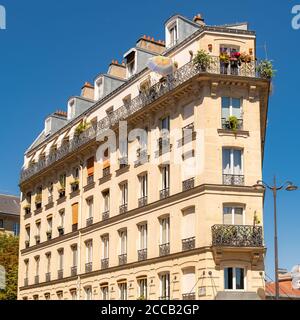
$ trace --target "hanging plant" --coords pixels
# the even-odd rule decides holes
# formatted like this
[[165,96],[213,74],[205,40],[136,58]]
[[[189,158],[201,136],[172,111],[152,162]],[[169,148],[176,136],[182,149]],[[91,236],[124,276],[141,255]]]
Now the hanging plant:
[[270,79],[274,77],[276,72],[276,69],[275,71],[271,60],[263,60],[258,64],[257,69],[257,71],[260,76],[265,79]]

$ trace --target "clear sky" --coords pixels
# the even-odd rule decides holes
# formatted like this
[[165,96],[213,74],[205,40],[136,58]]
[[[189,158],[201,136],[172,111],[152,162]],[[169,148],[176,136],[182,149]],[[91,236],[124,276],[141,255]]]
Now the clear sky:
[[[98,73],[107,71],[108,65],[112,59],[121,59],[123,53],[133,46],[138,38],[144,34],[160,39],[164,38],[164,21],[176,12],[191,18],[198,12],[202,12],[208,25],[249,21],[251,29],[257,31],[258,56],[264,58],[266,54],[263,47],[266,42],[268,58],[273,59],[278,73],[273,84],[273,93],[270,100],[267,138],[264,163],[264,180],[271,183],[273,175],[277,174],[279,181],[289,179],[300,185],[299,156],[299,131],[300,107],[298,95],[300,94],[299,80],[300,68],[300,31],[293,30],[291,26],[292,15],[291,8],[300,2],[282,0],[270,1],[254,0],[232,1],[216,0],[190,1],[166,0],[136,1],[62,0],[58,1],[42,0],[0,0],[0,4],[5,6],[7,13],[7,31],[0,30],[0,108],[1,114],[0,137],[0,193],[18,193],[18,178],[23,159],[23,153],[43,128],[44,117],[58,109],[66,109],[66,100],[73,95],[78,95],[84,81],[92,81]],[[278,195],[278,210],[280,266],[290,269],[295,264],[300,263],[300,238],[299,191],[291,193],[283,191]],[[268,192],[265,201],[265,226],[266,242],[268,249],[266,262],[268,274],[273,277],[273,211],[272,198]]]

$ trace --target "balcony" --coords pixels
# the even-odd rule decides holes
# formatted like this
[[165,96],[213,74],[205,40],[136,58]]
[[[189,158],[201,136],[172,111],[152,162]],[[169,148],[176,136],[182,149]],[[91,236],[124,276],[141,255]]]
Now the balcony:
[[64,227],[60,226],[56,229],[58,229],[59,236],[63,236],[64,234]]
[[71,185],[71,193],[75,193],[79,191],[79,181],[76,180],[72,182]]
[[244,184],[244,175],[225,174],[224,174],[223,175],[223,184],[226,185],[243,186]]
[[110,174],[110,167],[106,167],[108,168],[104,168],[103,171],[103,178],[109,176]]
[[28,279],[29,278],[24,278],[24,285],[25,287],[28,286],[28,282],[29,284]]
[[196,296],[196,294],[194,293],[188,293],[186,294],[182,294],[182,300],[195,300]]
[[52,238],[52,230],[49,230],[46,232],[47,240],[51,240]]
[[122,254],[120,255],[119,256],[119,264],[120,266],[123,265],[127,264],[127,254]]
[[238,119],[237,121],[236,128],[233,128],[232,125],[228,119],[224,118],[222,118],[222,129],[225,130],[235,131],[238,130],[243,130],[243,119]]
[[50,282],[51,280],[51,272],[50,274],[49,272],[45,274],[45,280],[46,282]]
[[94,126],[92,126],[79,135],[74,137],[70,142],[64,144],[56,150],[42,159],[21,171],[20,182],[21,183],[25,181],[51,165],[52,165],[61,160],[65,157],[93,140],[111,127],[115,126],[118,122],[126,119],[130,116],[137,113],[142,109],[156,101],[166,94],[174,90],[189,80],[201,74],[214,74],[226,76],[226,75],[234,77],[263,78],[257,71],[257,62],[243,63],[234,73],[229,69],[225,70],[221,65],[219,57],[212,57],[212,61],[209,67],[204,71],[196,67],[192,61],[186,64],[174,72],[173,77],[167,77],[167,80],[162,84],[159,80],[149,89],[150,94],[141,93],[131,100],[128,104],[124,105],[102,119]]
[[169,188],[165,188],[161,190],[160,191],[160,198],[161,200],[166,198],[169,197],[170,193],[170,189]]
[[147,260],[147,249],[140,249],[142,250],[138,250],[138,261],[142,261]]
[[87,177],[87,185],[90,185],[94,183],[94,175],[91,175]]
[[91,217],[86,220],[86,225],[87,227],[92,225],[93,223],[93,217]]
[[138,207],[143,207],[147,205],[147,196],[145,196],[139,199],[138,200]]
[[263,247],[263,234],[261,226],[243,225],[214,225],[212,228],[212,245],[219,247]]
[[119,170],[123,169],[128,167],[128,157],[126,156],[119,158]]
[[58,279],[62,279],[63,277],[63,269],[59,270],[58,269],[58,273],[57,277]]
[[160,257],[165,256],[169,254],[170,254],[170,243],[164,243],[166,244],[161,244],[159,247],[159,255]]
[[182,182],[182,190],[185,191],[189,190],[194,188],[195,182],[194,183],[194,178],[193,178],[186,180]]
[[85,264],[85,273],[93,272],[92,271],[92,262],[89,262]]
[[39,275],[36,275],[35,278],[34,282],[36,285],[39,284]]
[[77,266],[72,266],[71,269],[71,276],[74,277],[72,276],[77,276]]
[[109,266],[109,258],[105,258],[101,260],[101,269],[107,269]]
[[183,239],[182,242],[182,251],[186,251],[190,250],[195,249],[195,237],[190,237],[192,238]]
[[102,214],[102,220],[106,220],[109,219],[110,215],[110,211],[108,209],[106,212],[105,210]]
[[72,232],[74,232],[78,230],[78,224],[73,224],[72,227]]
[[29,248],[30,244],[30,240],[25,240],[25,248]]
[[36,244],[39,244],[40,242],[40,235],[36,235],[35,238]]
[[128,207],[127,204],[124,204],[120,206],[119,209],[120,214],[123,214],[127,212],[128,211]]

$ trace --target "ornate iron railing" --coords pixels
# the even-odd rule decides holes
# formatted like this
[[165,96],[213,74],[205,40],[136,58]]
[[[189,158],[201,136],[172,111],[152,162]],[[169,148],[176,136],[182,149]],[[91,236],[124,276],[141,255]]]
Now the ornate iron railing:
[[[231,126],[229,119],[223,118],[222,119],[222,129],[227,130],[229,130],[234,131],[234,130]],[[234,129],[238,130],[242,130],[243,128],[243,119],[238,119],[237,122],[237,127]]]
[[101,260],[101,269],[107,269],[109,266],[109,258],[105,258]]
[[51,280],[51,273],[49,272],[45,274],[45,280],[46,282],[50,282]]
[[169,188],[165,188],[165,189],[160,190],[160,199],[164,199],[168,197],[169,197],[170,191],[170,189]]
[[145,196],[143,197],[138,199],[138,207],[141,207],[146,206],[148,201],[147,196]]
[[142,92],[128,103],[119,108],[101,120],[94,126],[92,126],[78,136],[74,136],[72,140],[64,144],[37,162],[31,164],[28,168],[24,168],[21,172],[20,181],[21,183],[28,179],[42,170],[60,160],[69,154],[77,150],[81,147],[105,132],[106,130],[115,125],[120,121],[124,120],[146,106],[152,103],[167,93],[172,91],[185,82],[191,79],[195,76],[202,73],[219,74],[233,74],[234,76],[249,77],[255,77],[259,78],[261,76],[257,73],[256,62],[244,63],[233,72],[232,73],[230,67],[226,73],[221,65],[219,57],[212,57],[209,67],[204,70],[194,65],[192,61],[189,62],[174,72],[174,74],[167,77],[162,81],[158,81],[149,89],[147,93]]
[[183,239],[182,242],[182,251],[186,251],[191,250],[195,248],[195,237],[190,237],[192,238]]
[[182,300],[195,300],[196,294],[194,293],[189,293],[185,294],[182,294]]
[[122,204],[124,205],[120,205],[119,210],[120,214],[123,214],[127,212],[128,208],[127,204]]
[[93,266],[92,262],[88,262],[90,263],[86,263],[85,266],[85,272],[87,273],[92,272],[92,266]]
[[142,261],[147,259],[147,249],[140,249],[142,250],[138,250],[138,261]]
[[123,265],[127,264],[127,254],[123,254],[119,255],[119,265]]
[[93,224],[93,217],[91,217],[86,220],[86,225],[87,227]]
[[94,175],[91,175],[87,177],[87,185],[94,183]]
[[226,185],[232,185],[243,186],[244,184],[244,175],[225,174],[223,174],[223,175],[223,184]]
[[169,254],[170,254],[170,243],[164,243],[166,244],[161,244],[159,247],[159,255],[161,256],[165,256]]
[[62,270],[58,270],[58,279],[62,279],[63,277],[63,268]]
[[77,274],[77,266],[72,266],[71,269],[71,276],[76,276]]
[[194,184],[195,184],[194,178],[192,178],[187,180],[186,180],[182,182],[182,185],[183,191],[186,191],[190,189],[194,188]]
[[102,220],[106,220],[109,219],[110,213],[110,211],[108,210],[102,213]]
[[263,247],[263,233],[262,226],[240,225],[214,225],[212,228],[212,245],[215,246],[241,247]]

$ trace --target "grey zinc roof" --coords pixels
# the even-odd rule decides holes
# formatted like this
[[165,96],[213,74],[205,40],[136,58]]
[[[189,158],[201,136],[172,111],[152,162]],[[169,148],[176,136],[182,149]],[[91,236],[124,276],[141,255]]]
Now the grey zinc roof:
[[19,215],[20,213],[20,201],[19,197],[15,196],[7,195],[0,194],[0,213],[10,214],[15,215]]

